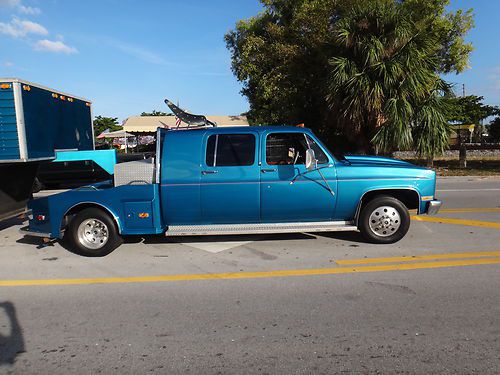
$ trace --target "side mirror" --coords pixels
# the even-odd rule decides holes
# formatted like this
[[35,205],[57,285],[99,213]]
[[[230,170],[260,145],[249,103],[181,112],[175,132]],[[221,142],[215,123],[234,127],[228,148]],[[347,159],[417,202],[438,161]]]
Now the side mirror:
[[315,153],[313,149],[307,149],[306,152],[306,160],[305,165],[307,170],[310,171],[317,169],[317,161],[315,155]]

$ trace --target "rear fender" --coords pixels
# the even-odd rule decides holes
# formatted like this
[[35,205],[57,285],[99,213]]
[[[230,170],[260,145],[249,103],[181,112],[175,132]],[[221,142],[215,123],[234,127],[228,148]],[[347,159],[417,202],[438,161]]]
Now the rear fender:
[[98,203],[88,201],[90,202],[80,202],[74,205],[67,209],[62,219],[60,227],[62,232],[69,223],[71,217],[75,215],[79,212],[87,208],[96,208],[100,209],[104,211],[111,216],[117,227],[119,234],[122,234],[122,225],[119,216],[110,208]]

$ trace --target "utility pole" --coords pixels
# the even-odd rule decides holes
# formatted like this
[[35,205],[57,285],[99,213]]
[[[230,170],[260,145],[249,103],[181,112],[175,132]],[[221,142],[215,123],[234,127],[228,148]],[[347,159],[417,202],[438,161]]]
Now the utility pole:
[[[466,145],[462,143],[461,130],[461,125],[459,125],[458,133],[459,147],[459,167],[462,168],[466,168],[467,166],[467,150]],[[466,93],[465,85],[463,82],[462,87],[462,96],[465,97]]]

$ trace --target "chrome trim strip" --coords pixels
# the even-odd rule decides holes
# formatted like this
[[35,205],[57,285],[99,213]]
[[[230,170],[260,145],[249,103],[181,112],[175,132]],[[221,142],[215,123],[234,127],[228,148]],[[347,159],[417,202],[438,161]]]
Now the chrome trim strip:
[[[268,184],[290,184],[291,181],[285,180],[283,181],[263,181],[229,182],[213,182],[191,183],[178,183],[162,184],[161,186],[171,187],[176,186],[186,186],[209,185],[214,185],[237,184],[253,184],[257,183]],[[334,178],[326,180],[330,182],[351,181],[368,181],[380,180],[382,181],[387,180],[414,181],[415,179],[411,178],[405,179],[401,179],[397,178],[393,179],[378,179],[352,180],[338,180]],[[413,190],[418,193],[417,189],[403,188],[386,188],[383,190]],[[298,183],[317,182],[317,180],[297,180],[293,183]],[[382,190],[380,189],[373,189],[376,190]],[[325,167],[331,167],[329,165]]]
[[351,179],[347,178],[339,178],[338,181],[351,182],[364,181],[383,180],[383,181],[390,180],[410,181],[419,180],[431,180],[430,178],[420,177],[397,178],[391,177],[374,177],[372,178]]
[[160,179],[161,155],[161,128],[157,128],[156,145],[156,153],[155,158],[156,156],[155,165],[155,170],[156,168],[155,175],[155,181],[158,185],[160,183]]
[[[161,184],[162,187],[177,187],[188,186],[211,185],[230,185],[253,184],[285,184],[290,185],[291,181],[287,180],[288,181],[263,181],[265,182],[257,181],[252,181],[230,182],[212,182],[190,183],[168,184]],[[318,183],[320,180],[296,180],[293,184],[302,183]],[[334,179],[328,179],[328,181],[333,182],[337,181]]]
[[216,134],[216,138],[214,152],[214,156],[213,165],[210,167],[216,167],[217,165],[217,154],[218,150],[219,134]]
[[20,159],[24,160],[28,160],[28,154],[26,136],[25,122],[24,115],[22,95],[21,84],[18,82],[13,82],[12,87],[13,87],[14,105],[15,105],[16,121],[18,137],[19,151]]
[[[94,118],[93,117],[93,107],[91,102],[89,101],[85,101],[89,103],[90,115],[90,125],[92,132],[92,150],[96,151],[95,150],[95,139],[96,141],[95,135],[95,131],[93,123]],[[74,97],[70,95],[70,97]]]
[[52,157],[48,158],[43,158],[25,159],[14,159],[4,160],[0,160],[0,164],[5,163],[23,163],[41,161],[48,161],[56,159],[54,158],[56,157]]

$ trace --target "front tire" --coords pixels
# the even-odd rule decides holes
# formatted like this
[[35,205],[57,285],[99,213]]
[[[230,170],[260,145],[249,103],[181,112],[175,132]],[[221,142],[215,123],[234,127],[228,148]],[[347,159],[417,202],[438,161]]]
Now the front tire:
[[122,243],[122,239],[117,230],[114,220],[105,212],[97,208],[88,208],[79,212],[70,222],[66,231],[63,239],[69,250],[81,255],[91,257],[100,257],[108,255]]
[[370,201],[362,210],[359,219],[358,228],[364,237],[369,241],[373,243],[384,244],[389,244],[397,242],[403,238],[409,230],[410,224],[410,216],[407,208],[402,202],[395,198],[387,196],[379,196]]

